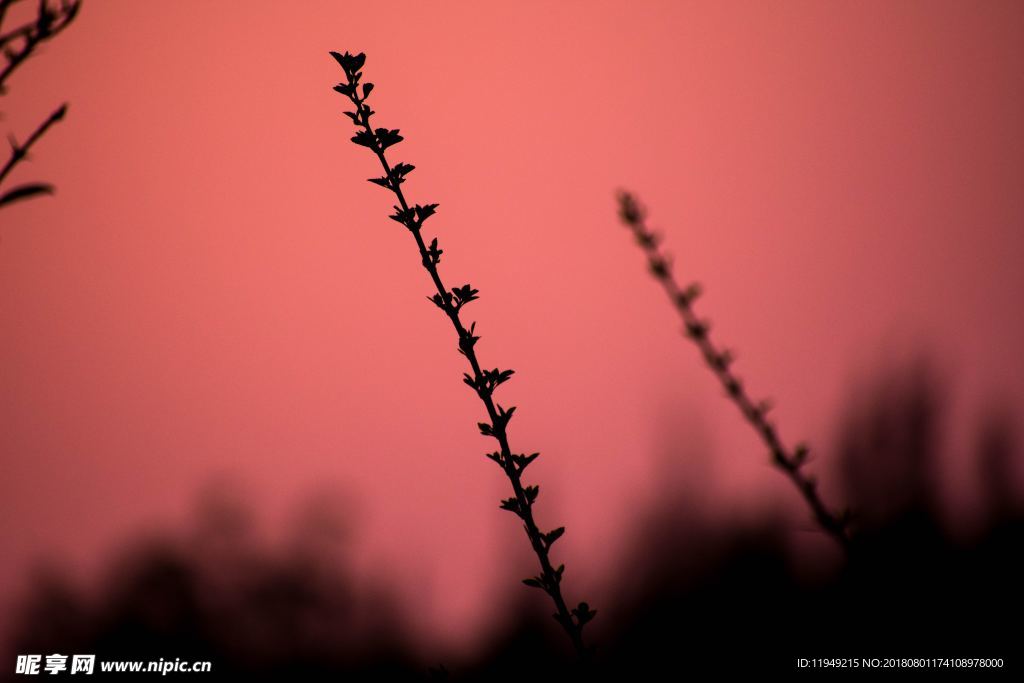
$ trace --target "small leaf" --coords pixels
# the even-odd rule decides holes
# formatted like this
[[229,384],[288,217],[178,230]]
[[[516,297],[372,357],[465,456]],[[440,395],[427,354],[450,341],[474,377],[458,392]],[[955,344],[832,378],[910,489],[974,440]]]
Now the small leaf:
[[481,422],[477,424],[481,434],[485,436],[494,436],[493,426],[487,423]]
[[706,322],[697,321],[691,322],[686,325],[686,332],[688,336],[696,340],[702,339],[706,337],[709,327]]
[[442,310],[445,310],[445,306],[444,299],[440,294],[435,294],[432,296],[428,296],[428,299],[432,301],[436,306]]
[[363,85],[363,98],[365,99],[370,93],[374,87],[374,83],[367,83]]
[[732,352],[728,350],[724,350],[716,355],[711,355],[708,359],[709,364],[714,368],[724,371],[728,369],[735,359]]
[[339,83],[338,85],[334,86],[334,90],[346,96],[351,97],[355,94],[355,86],[351,84]]
[[[434,238],[427,249],[422,254],[422,261],[424,266],[429,269],[440,262],[440,258],[444,251],[438,248],[438,239]],[[414,221],[411,225],[410,230],[419,228],[420,223]]]
[[565,527],[559,527],[548,533],[544,535],[545,544],[549,547],[555,542],[563,535],[565,531]]
[[436,209],[439,205],[435,203],[434,204],[420,205],[416,205],[415,210],[420,224],[436,212]]
[[511,498],[503,499],[500,505],[500,508],[513,512],[518,515],[520,514],[520,509],[518,501],[513,497]]
[[459,351],[465,355],[467,353],[472,350],[481,337],[474,335],[475,326],[475,322],[473,322],[468,330],[463,330],[460,336],[459,345]]
[[497,417],[495,421],[495,430],[504,430],[505,427],[511,419],[516,409],[514,406],[505,411],[500,404],[497,407]]
[[650,270],[654,276],[660,279],[668,278],[669,273],[669,267],[668,263],[665,259],[658,257],[652,257],[649,263]]
[[349,71],[355,72],[362,68],[365,62],[366,57],[364,53],[360,53],[350,58],[350,64]]
[[534,460],[539,457],[539,453],[533,453],[528,456],[524,455],[513,455],[513,462],[517,465],[520,472],[521,472]]
[[543,583],[537,578],[529,578],[523,580],[523,583],[528,586],[537,588],[544,589]]
[[398,177],[403,178],[415,168],[413,165],[400,162],[394,166],[392,170],[393,174]]
[[375,136],[366,130],[360,130],[351,139],[355,144],[367,147],[371,149],[376,149],[377,144],[377,140]]
[[524,492],[527,498],[528,502],[533,503],[537,498],[539,494],[539,486],[534,485],[525,487]]
[[388,217],[408,227],[413,221],[413,217],[412,210],[405,210],[395,205],[395,213]]
[[372,183],[373,183],[390,190],[391,186],[389,177],[385,176],[378,178],[371,178],[367,180]]
[[639,205],[633,196],[626,192],[619,193],[620,207],[620,218],[626,223],[632,225],[637,225],[643,220],[643,212]]
[[19,186],[12,189],[0,196],[0,206],[36,196],[45,194],[50,195],[54,194],[54,186],[43,183],[33,183]]
[[337,52],[331,51],[330,54],[347,73],[351,74],[357,72],[362,67],[365,62],[365,54],[361,53],[354,56],[347,52],[341,54]]
[[399,133],[398,129],[391,130],[383,128],[377,128],[375,132],[380,145],[381,151],[385,150],[391,146],[400,142],[404,139]]
[[346,67],[346,60],[351,57],[347,52],[343,55],[339,53],[334,51],[330,51],[329,53],[339,64],[344,70]]
[[502,371],[497,368],[490,370],[484,370],[483,373],[487,386],[492,390],[505,382],[514,374],[514,370],[506,370]]
[[457,287],[453,291],[459,306],[460,307],[474,300],[478,299],[479,290],[474,289],[468,284],[461,287]]
[[582,626],[594,618],[597,612],[595,610],[591,610],[587,602],[580,602],[578,607],[572,610],[573,615],[575,615],[580,626]]

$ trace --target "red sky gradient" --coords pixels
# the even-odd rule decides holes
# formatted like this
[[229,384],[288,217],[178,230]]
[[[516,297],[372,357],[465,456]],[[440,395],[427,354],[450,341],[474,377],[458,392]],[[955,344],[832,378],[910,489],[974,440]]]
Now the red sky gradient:
[[424,626],[441,625],[453,637],[482,629],[490,591],[509,591],[534,568],[521,529],[496,505],[507,485],[475,427],[483,409],[460,380],[464,366],[448,322],[423,297],[432,290],[408,234],[388,218],[391,196],[364,180],[380,173],[371,154],[351,144],[345,99],[330,89],[343,76],[327,50],[365,51],[378,125],[400,128],[407,139],[388,156],[418,166],[405,187],[412,201],[441,203],[429,226],[445,250],[441,272],[450,286],[471,282],[483,297],[466,310],[484,337],[478,348],[484,364],[517,369],[499,400],[520,406],[510,430],[514,449],[543,452],[530,472],[543,489],[538,511],[542,525],[569,527],[556,555],[567,564],[568,598],[598,593],[628,519],[656,490],[672,454],[721,507],[754,514],[768,502],[785,506],[797,537],[810,537],[806,511],[699,361],[615,215],[614,190],[624,186],[639,193],[674,254],[678,276],[705,284],[699,310],[712,320],[714,339],[739,350],[738,370],[756,396],[772,396],[783,436],[812,443],[827,493],[831,443],[842,404],[877,369],[927,353],[954,391],[957,428],[948,444],[956,494],[969,503],[968,426],[998,398],[1020,425],[1024,400],[1024,267],[1024,5],[1018,2],[548,3],[138,2],[88,1],[76,23],[15,75],[2,102],[4,130],[24,134],[64,99],[71,102],[68,118],[48,134],[13,180],[48,180],[59,186],[56,197],[25,202],[0,212],[0,497],[0,600],[15,594],[30,560],[44,553],[89,569],[124,537],[150,525],[178,525],[190,515],[198,491],[215,479],[237,482],[272,524],[311,492],[334,491],[352,507],[358,564],[383,563]]

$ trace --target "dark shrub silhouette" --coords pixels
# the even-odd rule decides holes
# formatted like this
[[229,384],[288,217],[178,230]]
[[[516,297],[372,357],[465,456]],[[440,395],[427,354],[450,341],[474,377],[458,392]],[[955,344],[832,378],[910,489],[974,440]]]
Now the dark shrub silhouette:
[[341,672],[370,678],[420,672],[410,664],[412,650],[391,597],[380,586],[360,584],[353,579],[334,539],[318,524],[310,523],[281,547],[260,546],[245,533],[245,510],[216,504],[193,533],[150,537],[127,548],[116,558],[96,596],[74,589],[69,582],[50,574],[41,575],[24,608],[23,621],[11,649],[18,653],[66,653],[97,654],[97,660],[211,660],[211,674],[180,674],[222,680],[239,674],[248,679],[283,679],[308,680]]
[[[796,658],[1004,658],[1004,669],[969,672],[972,679],[1020,670],[1016,657],[1020,647],[1015,621],[1024,610],[1021,497],[1007,485],[1005,472],[1018,463],[1008,420],[995,414],[981,425],[974,461],[980,466],[988,509],[984,525],[968,537],[953,535],[941,520],[935,472],[943,431],[940,386],[923,367],[882,378],[866,400],[855,400],[839,428],[840,484],[863,513],[853,549],[841,566],[808,573],[789,550],[790,523],[769,512],[753,523],[708,517],[687,495],[667,493],[638,514],[628,540],[614,548],[620,569],[608,580],[606,618],[594,623],[595,662],[585,676],[591,680],[641,680],[666,673],[796,674]],[[312,529],[302,533],[286,552],[260,547],[223,522],[211,519],[189,540],[155,540],[126,554],[99,595],[88,599],[52,577],[39,583],[19,628],[16,652],[95,652],[112,659],[176,657],[213,661],[212,681],[235,673],[266,680],[424,678],[432,675],[457,680],[573,679],[582,676],[566,647],[542,626],[550,617],[530,599],[511,610],[499,602],[495,619],[505,619],[504,634],[467,661],[445,661],[418,653],[410,638],[402,636],[401,615],[381,591],[358,586],[348,575],[343,559],[331,556]],[[879,498],[879,487],[911,492],[901,498]],[[858,476],[861,467],[875,476]]]

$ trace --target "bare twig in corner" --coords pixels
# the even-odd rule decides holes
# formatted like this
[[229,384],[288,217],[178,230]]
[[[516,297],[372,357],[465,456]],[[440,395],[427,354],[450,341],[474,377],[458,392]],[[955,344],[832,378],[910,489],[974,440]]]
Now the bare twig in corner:
[[0,0],[0,46],[3,50],[6,63],[0,72],[0,94],[6,93],[6,80],[31,56],[39,46],[60,34],[76,17],[81,7],[81,0],[62,0],[58,3],[53,3],[48,0],[40,0],[35,19],[10,30],[3,28],[2,23],[11,7],[19,3],[19,0]]
[[[8,160],[0,171],[0,188],[7,176],[19,162],[26,158],[31,147],[37,140],[41,138],[52,125],[63,119],[67,109],[66,102],[41,123],[25,142],[19,145],[15,140],[11,139],[11,150]],[[46,183],[26,183],[0,194],[0,207],[17,200],[24,199],[41,194],[53,194],[53,186]]]
[[374,153],[383,168],[384,176],[369,180],[394,194],[398,203],[391,218],[405,227],[415,241],[422,265],[430,277],[436,292],[427,297],[448,317],[458,335],[458,351],[466,357],[472,372],[464,374],[464,381],[479,398],[485,408],[489,421],[477,424],[481,434],[496,440],[499,450],[487,454],[502,470],[510,482],[513,496],[502,501],[500,507],[513,513],[522,521],[531,546],[539,561],[540,575],[523,580],[525,584],[542,590],[550,596],[556,608],[554,617],[566,632],[581,658],[588,654],[582,638],[583,627],[597,613],[583,602],[570,609],[563,597],[561,587],[564,565],[553,566],[550,559],[551,547],[564,534],[564,526],[542,533],[535,520],[533,508],[539,493],[539,486],[522,484],[523,471],[540,455],[513,453],[506,430],[516,408],[495,403],[493,396],[496,389],[513,376],[513,369],[485,369],[478,359],[475,347],[480,338],[475,333],[475,323],[466,325],[460,317],[463,307],[478,298],[478,291],[468,284],[449,290],[441,279],[438,268],[443,253],[436,238],[427,243],[421,232],[425,221],[435,213],[438,204],[409,206],[401,186],[414,166],[404,163],[389,164],[384,151],[403,140],[397,129],[373,128],[370,121],[373,112],[365,102],[374,86],[370,83],[360,84],[365,55],[331,53],[345,72],[346,80],[333,88],[349,99],[355,107],[354,112],[344,112],[358,129],[352,141]]
[[[7,81],[18,68],[43,44],[60,34],[76,18],[81,6],[81,0],[60,0],[59,4],[46,0],[39,0],[34,19],[7,29],[3,23],[8,16],[8,11],[16,5],[21,4],[22,0],[0,0],[0,46],[5,62],[0,72],[0,95],[5,95]],[[2,192],[2,183],[15,167],[27,158],[30,148],[56,123],[62,120],[67,110],[66,102],[56,110],[36,128],[24,143],[20,144],[10,136],[11,151],[7,161],[0,171],[0,207],[24,199],[51,193],[55,190],[51,184],[36,182],[23,184]]]
[[850,545],[849,525],[850,517],[848,512],[838,514],[831,511],[821,499],[816,480],[803,471],[808,457],[808,448],[801,444],[791,450],[784,445],[775,426],[766,417],[771,404],[752,400],[740,380],[731,370],[732,356],[727,350],[719,349],[709,338],[709,324],[696,315],[693,305],[701,290],[695,283],[682,288],[675,279],[669,259],[659,248],[659,238],[647,225],[645,211],[631,194],[621,191],[618,198],[620,219],[630,230],[647,258],[649,270],[665,291],[682,320],[688,337],[698,348],[708,366],[716,376],[730,398],[770,451],[772,461],[794,484],[810,508],[818,525],[847,551]]

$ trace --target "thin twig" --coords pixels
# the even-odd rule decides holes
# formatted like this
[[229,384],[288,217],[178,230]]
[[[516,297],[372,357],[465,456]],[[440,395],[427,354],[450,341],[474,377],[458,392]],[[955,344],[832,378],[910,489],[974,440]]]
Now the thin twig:
[[0,47],[2,47],[8,43],[18,39],[28,37],[35,29],[35,22],[34,22],[24,24],[16,29],[12,29],[0,35]]
[[19,162],[26,158],[32,145],[40,139],[52,125],[62,120],[66,113],[68,105],[64,103],[36,128],[23,144],[19,144],[11,138],[11,153],[6,163],[0,171],[0,185],[5,180],[7,176]]
[[[74,20],[81,7],[81,0],[63,0],[54,6],[47,0],[40,0],[36,17],[34,21],[5,33],[0,30],[0,47],[4,47],[5,66],[0,71],[0,94],[5,92],[6,81],[25,60],[43,43],[57,36]],[[5,2],[0,7],[0,23],[7,10],[14,2]],[[21,41],[17,48],[7,47],[7,43]]]
[[500,450],[486,455],[502,468],[512,487],[513,497],[503,500],[500,508],[511,511],[521,519],[532,548],[540,562],[540,575],[524,580],[527,585],[541,589],[550,596],[557,610],[554,617],[566,632],[580,657],[584,658],[589,654],[582,637],[582,629],[597,613],[584,601],[571,610],[562,596],[561,586],[564,564],[554,568],[549,557],[551,546],[564,534],[564,526],[545,533],[540,530],[534,518],[533,507],[539,493],[539,487],[522,484],[522,473],[538,455],[512,453],[506,428],[516,407],[504,408],[493,400],[493,391],[512,376],[513,370],[483,369],[474,348],[480,337],[475,334],[475,323],[466,326],[459,316],[463,306],[478,298],[478,291],[468,284],[449,290],[442,281],[437,267],[442,253],[436,238],[427,244],[422,234],[423,223],[435,212],[437,204],[410,206],[401,188],[406,176],[415,168],[406,163],[390,164],[384,154],[385,150],[403,139],[398,130],[372,127],[370,121],[373,112],[365,102],[374,85],[368,82],[360,87],[361,70],[366,56],[332,53],[345,72],[348,81],[335,86],[335,90],[348,97],[355,106],[355,112],[345,112],[359,130],[352,140],[357,144],[369,148],[379,161],[386,175],[369,180],[393,192],[398,202],[391,218],[405,226],[415,240],[422,264],[428,273],[436,291],[429,299],[446,314],[458,335],[458,351],[467,358],[472,372],[464,375],[464,382],[473,389],[485,407],[489,421],[477,424],[481,433],[496,440]]
[[692,305],[701,292],[696,283],[683,288],[675,280],[669,259],[659,248],[659,238],[646,224],[646,213],[630,193],[619,192],[619,212],[621,220],[631,231],[646,257],[650,271],[665,291],[684,324],[686,334],[698,348],[708,366],[716,376],[730,398],[770,451],[773,464],[783,471],[796,487],[810,508],[819,526],[846,550],[850,548],[849,513],[836,514],[822,501],[815,478],[803,472],[808,456],[808,448],[801,444],[791,451],[783,444],[775,426],[766,418],[770,403],[752,401],[740,380],[731,370],[732,354],[726,350],[721,350],[710,340],[708,323],[697,316]]
[[[47,0],[38,0],[35,18],[12,29],[4,29],[3,25],[9,11],[20,0],[0,0],[0,50],[6,62],[0,72],[0,95],[6,94],[6,82],[14,73],[41,45],[57,36],[76,18],[81,6],[81,0],[60,0],[57,4]],[[17,165],[28,157],[30,148],[56,123],[64,118],[68,107],[66,103],[58,108],[33,131],[24,143],[20,144],[10,135],[11,152],[0,173],[0,187]],[[50,184],[36,182],[22,185],[0,193],[0,208],[20,200],[53,193],[54,189]]]

